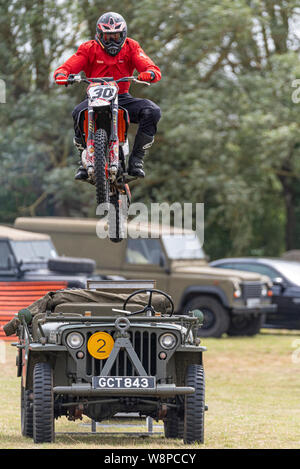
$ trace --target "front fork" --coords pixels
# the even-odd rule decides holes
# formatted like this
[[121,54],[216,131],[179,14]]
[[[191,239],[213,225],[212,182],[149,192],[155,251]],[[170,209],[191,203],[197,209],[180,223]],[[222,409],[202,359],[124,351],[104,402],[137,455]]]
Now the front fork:
[[109,145],[109,171],[112,179],[115,180],[118,172],[119,162],[119,150],[118,127],[118,97],[117,95],[112,105],[112,110],[111,133]]
[[[118,127],[118,98],[117,96],[112,104],[112,108],[111,133],[109,144],[109,159],[108,174],[113,182],[116,178],[118,172],[119,160],[119,150]],[[93,173],[95,157],[95,113],[94,109],[89,107],[88,110],[88,134],[87,143],[86,166],[89,176]]]
[[88,136],[87,140],[86,159],[86,168],[89,176],[92,176],[94,171],[95,151],[95,112],[93,108],[92,107],[88,107]]

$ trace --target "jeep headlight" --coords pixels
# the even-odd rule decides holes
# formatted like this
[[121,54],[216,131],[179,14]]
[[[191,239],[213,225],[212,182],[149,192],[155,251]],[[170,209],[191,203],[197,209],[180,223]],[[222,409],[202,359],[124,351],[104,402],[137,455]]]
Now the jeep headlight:
[[242,292],[240,288],[238,287],[236,287],[234,291],[234,298],[238,299],[241,298],[242,294]]
[[76,332],[73,332],[69,333],[66,339],[67,344],[70,348],[75,349],[79,348],[83,345],[84,339],[82,335],[80,333]]
[[166,333],[162,335],[161,335],[159,339],[159,342],[162,348],[169,350],[173,349],[176,346],[177,342],[177,337],[174,335],[170,333]]

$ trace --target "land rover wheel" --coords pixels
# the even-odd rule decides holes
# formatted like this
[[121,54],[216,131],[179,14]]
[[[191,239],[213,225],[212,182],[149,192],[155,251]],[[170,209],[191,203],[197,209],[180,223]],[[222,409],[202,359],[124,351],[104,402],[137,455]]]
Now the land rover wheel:
[[22,383],[21,385],[21,432],[23,436],[32,438],[33,436],[33,404],[32,399],[30,399],[32,392],[31,390],[26,390]]
[[264,321],[264,315],[257,315],[259,316],[251,315],[233,315],[230,321],[230,324],[227,333],[230,336],[252,336],[257,334],[260,330]]
[[42,363],[35,364],[33,375],[33,437],[35,443],[54,442],[54,409],[53,386],[53,372],[51,366],[47,363]]
[[198,333],[199,337],[221,337],[223,333],[227,332],[229,325],[230,321],[229,314],[219,301],[213,297],[209,296],[196,296],[186,303],[184,307],[184,313],[197,309],[201,310],[204,316],[202,327],[199,328]]
[[196,391],[192,394],[186,395],[185,399],[184,422],[184,443],[189,444],[197,442],[202,444],[204,441],[204,425],[205,403],[205,379],[203,366],[194,364],[188,366],[186,377],[186,386],[193,387]]

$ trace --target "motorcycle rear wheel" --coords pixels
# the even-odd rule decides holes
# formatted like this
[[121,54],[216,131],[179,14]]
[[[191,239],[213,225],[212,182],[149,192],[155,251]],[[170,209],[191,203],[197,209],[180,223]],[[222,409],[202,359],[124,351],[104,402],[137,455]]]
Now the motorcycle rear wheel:
[[108,218],[109,237],[111,241],[117,243],[122,241],[125,237],[125,233],[126,229],[125,225],[127,220],[128,212],[128,200],[127,195],[120,194],[118,191],[116,193],[110,196],[110,206]]

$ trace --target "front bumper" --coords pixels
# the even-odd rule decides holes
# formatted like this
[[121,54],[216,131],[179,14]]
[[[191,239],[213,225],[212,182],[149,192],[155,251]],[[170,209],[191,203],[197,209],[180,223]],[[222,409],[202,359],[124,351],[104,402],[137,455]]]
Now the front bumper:
[[275,312],[277,311],[277,305],[273,304],[270,304],[266,305],[259,305],[252,307],[246,306],[241,306],[233,307],[231,311],[235,314],[263,314]]
[[83,384],[75,384],[71,386],[55,386],[53,390],[55,394],[92,397],[99,396],[97,397],[108,396],[133,396],[137,397],[141,396],[156,397],[172,397],[178,395],[183,395],[192,394],[195,392],[195,388],[191,387],[178,387],[174,384],[157,384],[154,389],[133,389],[129,388],[125,389],[94,389],[88,382]]

